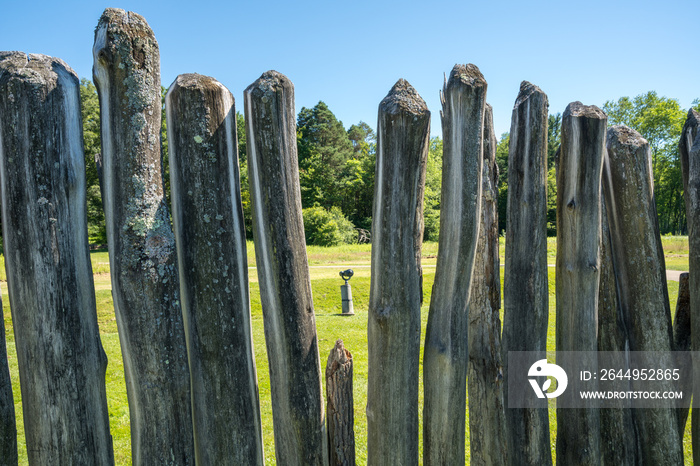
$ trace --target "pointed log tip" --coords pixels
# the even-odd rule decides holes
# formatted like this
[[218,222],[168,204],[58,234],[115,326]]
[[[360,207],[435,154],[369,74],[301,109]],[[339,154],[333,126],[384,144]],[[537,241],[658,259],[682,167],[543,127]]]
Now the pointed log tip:
[[562,117],[562,119],[569,117],[581,117],[595,119],[607,120],[607,114],[598,107],[594,105],[588,106],[584,105],[579,101],[570,103],[567,107]]
[[257,90],[261,91],[264,93],[273,92],[277,89],[286,88],[293,90],[294,86],[290,79],[285,75],[274,70],[270,70],[265,72],[254,82],[245,89],[244,93],[249,94]]
[[493,121],[493,109],[491,105],[485,102],[484,125],[484,138],[491,137],[487,136],[494,132]]
[[400,78],[392,88],[387,95],[381,102],[379,107],[380,111],[391,114],[397,114],[402,112],[417,115],[431,114],[425,102],[415,89],[405,79]]
[[696,127],[700,126],[700,113],[691,107],[688,112],[685,124],[683,130],[685,132],[687,127],[688,128]]
[[352,359],[352,355],[344,346],[343,339],[338,339],[335,344],[335,345],[332,351],[336,353],[338,361],[342,364],[344,364],[348,361]]
[[648,144],[647,140],[642,137],[642,135],[635,130],[624,125],[616,125],[608,128],[606,138],[606,145],[608,149],[626,147],[631,148],[635,150]]
[[473,64],[456,64],[451,71],[450,76],[445,87],[449,87],[452,85],[460,84],[472,87],[487,87],[487,82],[477,66]]
[[119,8],[114,8],[108,7],[103,12],[98,23],[114,23],[119,22],[125,24],[147,28],[150,32],[151,29],[146,20],[143,16],[137,13]]
[[352,354],[345,348],[342,340],[338,339],[331,350],[327,361],[326,372],[326,378],[331,377],[338,369],[338,368],[347,364],[352,361]]
[[98,34],[101,29],[105,28],[111,33],[121,33],[133,38],[149,39],[154,41],[157,45],[154,32],[144,17],[137,13],[117,8],[106,8],[102,14],[95,29],[95,38],[97,39]]
[[548,99],[546,94],[537,86],[527,81],[522,81],[520,87],[519,93],[514,104],[514,109],[520,106],[529,99],[535,95],[540,96],[544,99],[545,105],[548,106]]
[[228,91],[228,89],[213,78],[208,76],[195,73],[179,74],[177,77],[168,89],[168,93],[178,89],[192,91],[198,91],[200,92],[208,90],[213,91],[223,90]]
[[57,70],[62,70],[69,74],[74,82],[78,82],[78,77],[74,70],[61,59],[42,54],[36,54],[17,51],[0,52],[0,79],[4,81],[12,77],[37,85],[45,85],[56,81]]
[[690,154],[694,154],[700,152],[700,131],[697,130],[700,128],[700,112],[696,111],[694,108],[689,109],[688,114],[682,129],[680,140],[678,145],[682,163],[687,165]]

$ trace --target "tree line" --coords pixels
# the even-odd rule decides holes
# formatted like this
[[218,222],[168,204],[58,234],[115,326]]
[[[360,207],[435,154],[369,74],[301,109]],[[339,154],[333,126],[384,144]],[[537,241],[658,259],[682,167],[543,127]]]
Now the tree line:
[[[329,245],[355,242],[361,237],[369,237],[371,222],[376,154],[376,134],[370,125],[361,121],[346,129],[322,100],[312,108],[302,108],[297,117],[297,145],[303,214],[308,244]],[[651,91],[642,95],[604,102],[603,109],[608,115],[610,125],[624,124],[640,132],[649,142],[651,150],[657,211],[661,234],[685,234],[687,230],[678,143],[687,112],[676,99],[658,96],[656,92]],[[83,119],[87,190],[87,211],[90,243],[100,245],[106,244],[106,234],[96,158],[100,152],[99,104],[95,86],[84,77],[81,81],[81,107]],[[434,136],[430,142],[427,166],[424,206],[424,240],[438,241],[442,169],[442,139]],[[561,113],[548,115],[548,200],[547,227],[549,235],[556,235],[556,153],[560,143]],[[244,117],[240,112],[236,114],[243,205],[247,237],[252,239],[252,229],[248,180]],[[507,227],[506,222],[509,133],[503,133],[497,145],[497,162],[499,170],[499,230],[503,233]],[[161,132],[165,188],[169,199],[168,148],[164,114]],[[700,110],[700,99],[695,99],[693,106]]]

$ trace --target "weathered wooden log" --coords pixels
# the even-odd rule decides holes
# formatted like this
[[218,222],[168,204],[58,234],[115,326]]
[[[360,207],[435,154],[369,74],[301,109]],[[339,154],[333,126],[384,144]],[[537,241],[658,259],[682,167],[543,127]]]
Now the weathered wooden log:
[[400,79],[378,106],[378,144],[373,211],[371,269],[368,333],[368,361],[369,365],[367,403],[368,439],[368,465],[398,464],[418,465],[418,392],[420,337],[420,310],[422,299],[422,270],[420,262],[423,231],[423,198],[430,129],[430,114],[424,101],[407,81]]
[[166,94],[166,109],[169,150],[172,209],[179,267],[181,305],[184,318],[191,381],[195,452],[197,465],[244,464],[248,465],[263,464],[262,433],[256,371],[252,343],[247,257],[240,186],[234,99],[229,90],[212,78],[195,74],[179,75]]
[[[689,273],[681,273],[679,279],[679,289],[677,299],[675,316],[673,326],[673,351],[682,352],[691,351],[692,344],[691,337],[690,293],[689,288]],[[689,412],[689,407],[678,409],[679,425],[679,435],[683,438]],[[685,393],[692,393],[692,378],[689,379],[683,378],[680,389]],[[694,370],[691,364],[690,371]]]
[[[2,309],[2,301],[0,298],[0,465],[5,466],[14,466],[18,464],[17,438],[17,431],[13,396],[6,347],[4,319]],[[2,151],[2,129],[0,126],[0,151]]]
[[[617,296],[617,284],[614,271],[612,256],[610,234],[605,203],[601,202],[601,238],[600,273],[598,303],[598,351],[605,352],[625,352],[628,348],[628,340]],[[637,435],[634,425],[633,412],[629,400],[620,400],[616,406],[600,410],[601,454],[604,465],[635,466],[639,464],[637,450]]]
[[[664,352],[669,355],[668,360],[655,356],[654,364],[661,368],[674,367],[671,355],[673,337],[664,259],[653,192],[653,180],[651,170],[651,155],[648,143],[638,132],[624,126],[612,126],[607,133],[607,155],[603,172],[605,199],[610,232],[612,254],[618,290],[619,303],[628,337],[630,351],[643,351]],[[678,430],[678,418],[676,410],[665,408],[650,408],[635,411],[634,417],[638,438],[640,460],[643,464],[670,465],[683,463],[682,445]],[[670,390],[677,388],[672,381],[658,381],[656,386]],[[632,388],[636,385],[633,379]]]
[[100,102],[103,175],[103,194],[114,304],[124,363],[131,424],[132,460],[136,465],[165,463],[192,464],[194,460],[189,371],[179,294],[177,260],[168,207],[164,197],[160,151],[161,98],[158,44],[145,19],[137,14],[112,8],[104,10],[95,32],[93,75]]
[[[577,101],[567,106],[562,119],[561,149],[557,174],[557,247],[556,272],[556,350],[589,352],[592,356],[597,349],[601,224],[601,176],[605,143],[607,115],[595,106],[585,106]],[[557,408],[557,461],[563,464],[593,465],[601,463],[599,410],[591,408],[571,409]],[[597,358],[590,357],[583,364],[593,369],[597,368]]]
[[689,273],[680,273],[679,282],[679,289],[677,299],[675,316],[673,325],[674,341],[673,345],[674,351],[691,351],[691,326],[690,303]]
[[469,65],[455,65],[445,83],[441,98],[442,103],[443,153],[440,234],[436,273],[432,293],[426,333],[423,367],[424,393],[423,428],[423,457],[425,464],[463,464],[465,460],[466,386],[468,359],[468,330],[469,324],[468,307],[474,262],[479,233],[483,155],[483,128],[487,83],[477,66]]
[[320,363],[313,305],[305,243],[298,169],[293,85],[287,77],[274,71],[268,71],[245,90],[244,97],[249,176],[253,217],[254,240],[269,364],[276,456],[278,464],[301,465],[318,465],[327,463],[327,441],[324,420]]
[[[547,187],[547,134],[548,98],[536,85],[523,81],[512,113],[508,168],[508,178],[507,223],[504,280],[504,324],[502,345],[503,349],[506,407],[507,405],[508,351],[546,351],[549,294],[548,287],[546,213]],[[547,408],[507,408],[505,412],[507,429],[506,434],[509,464],[545,465],[552,464]]]
[[486,104],[484,127],[481,209],[478,244],[476,252],[469,304],[468,350],[469,360],[468,370],[470,463],[484,465],[507,465],[507,454],[503,368],[501,348],[499,241],[498,228],[498,166],[496,162],[496,135],[494,131],[491,105]]
[[48,56],[3,51],[0,55],[0,162],[4,250],[10,300],[20,376],[27,455],[30,464],[114,464],[105,386],[106,357],[99,336],[92,271],[88,248],[84,159],[78,76],[62,61]]
[[[679,144],[679,150],[683,179],[689,242],[689,276],[690,310],[691,316],[700,316],[700,130],[700,113],[690,108],[683,128]],[[692,416],[692,441],[693,459],[695,463],[700,464],[700,409],[694,409]],[[691,334],[692,350],[696,352],[700,351],[700,319],[691,318]],[[700,370],[693,372],[693,387],[700,387]],[[694,388],[694,401],[700,398],[699,388]],[[694,365],[700,367],[700,362],[694,359]]]
[[329,446],[329,465],[355,466],[354,416],[353,389],[353,363],[352,354],[344,347],[342,339],[337,341],[328,358],[326,368],[327,423]]

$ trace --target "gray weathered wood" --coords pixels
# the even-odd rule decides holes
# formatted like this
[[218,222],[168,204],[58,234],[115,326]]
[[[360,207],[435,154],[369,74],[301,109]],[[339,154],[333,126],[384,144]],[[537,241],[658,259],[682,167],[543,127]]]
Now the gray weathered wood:
[[328,463],[321,382],[321,373],[314,312],[305,243],[298,169],[293,85],[287,77],[274,71],[268,71],[244,91],[244,99],[249,175],[257,267],[260,289],[269,366],[276,455],[278,464],[301,465],[318,465]]
[[[599,290],[601,225],[601,176],[605,143],[607,115],[595,106],[585,106],[577,101],[567,106],[562,119],[561,147],[557,175],[557,247],[556,272],[556,350],[590,352],[591,356],[597,349],[598,306]],[[599,410],[590,408],[574,409],[557,408],[557,461],[563,464],[594,465],[601,463]],[[584,363],[595,371],[597,360],[592,358]]]
[[329,465],[355,466],[354,414],[353,391],[353,363],[352,354],[344,347],[342,339],[337,341],[328,358],[326,368],[327,422],[329,445]]
[[468,305],[479,230],[481,202],[483,128],[487,83],[477,66],[469,65],[455,65],[445,83],[441,98],[442,103],[443,153],[440,233],[437,265],[432,293],[426,333],[423,367],[424,393],[423,428],[423,457],[425,465],[450,464],[463,464],[465,460],[466,382],[468,359]]
[[[676,309],[673,327],[673,350],[683,352],[691,351],[692,342],[691,337],[690,293],[689,288],[689,273],[681,273],[679,279],[679,289],[677,299]],[[679,423],[679,436],[683,436],[689,413],[689,407],[678,409]],[[689,381],[683,378],[681,389],[685,393],[692,393],[692,377]]]
[[673,347],[675,351],[691,351],[691,327],[690,304],[689,277],[689,273],[680,273],[679,282],[679,289],[677,299],[676,308],[673,326],[674,340]]
[[23,414],[28,459],[30,464],[66,464],[85,465],[114,463],[105,386],[106,357],[99,336],[92,271],[88,248],[84,159],[78,77],[63,61],[47,56],[3,51],[0,55],[0,162],[4,250],[10,301],[21,384]]
[[[17,431],[13,396],[6,347],[4,319],[2,309],[2,301],[0,298],[0,465],[5,466],[13,466],[18,464],[17,437]],[[0,144],[2,144],[1,139],[2,130],[0,128]]]
[[185,323],[192,393],[192,405],[196,461],[198,465],[248,465],[263,464],[262,435],[256,371],[252,344],[247,255],[241,201],[234,98],[228,89],[212,78],[195,74],[177,76],[166,96],[166,108],[170,166],[173,220],[178,256],[181,304]]
[[368,332],[368,387],[367,391],[368,465],[403,464],[418,465],[418,392],[420,337],[420,310],[422,299],[421,245],[423,234],[423,198],[430,129],[430,114],[424,101],[407,81],[400,79],[379,105],[377,134],[378,138],[372,232],[371,275]]
[[[683,128],[679,144],[679,151],[682,168],[689,242],[689,277],[690,311],[691,316],[700,316],[700,130],[700,113],[690,108]],[[693,459],[695,463],[700,464],[700,409],[695,409],[692,415],[692,439]],[[700,351],[700,319],[691,318],[691,345],[694,352]],[[700,370],[693,373],[693,387],[700,387]],[[700,398],[699,388],[694,388],[694,400]],[[694,365],[700,367],[699,361],[694,360]]]
[[[610,236],[605,203],[601,202],[601,238],[600,273],[598,303],[598,350],[602,352],[626,352],[629,344],[617,296],[617,285],[613,265]],[[633,412],[629,400],[620,400],[616,406],[600,410],[601,436],[601,453],[604,465],[633,466],[638,465],[638,453],[637,434],[634,427]]]
[[501,349],[500,291],[499,237],[498,232],[498,166],[496,162],[496,135],[494,131],[491,105],[486,104],[484,127],[481,209],[480,225],[469,304],[468,350],[469,360],[468,370],[470,463],[474,464],[499,466],[507,464],[507,455],[503,367]]
[[137,14],[112,8],[104,10],[95,32],[93,75],[100,102],[103,175],[102,189],[109,249],[112,292],[124,364],[131,425],[132,461],[136,466],[167,463],[193,464],[194,457],[188,361],[179,295],[176,252],[168,208],[164,198],[160,149],[161,103],[159,54],[157,41],[144,18]]
[[[619,303],[631,351],[671,352],[673,339],[663,251],[658,226],[658,221],[653,193],[653,182],[651,168],[651,155],[648,143],[638,132],[624,126],[612,126],[607,133],[607,153],[603,175],[605,198],[611,241],[611,248],[618,291]],[[639,458],[643,464],[666,465],[675,465],[684,463],[678,427],[678,418],[676,410],[658,408],[636,409],[633,415],[638,436]],[[657,386],[661,391],[678,389],[674,382],[658,381]],[[658,360],[656,355],[653,362],[660,367],[673,367],[673,359]],[[633,379],[632,388],[636,386]]]
[[547,134],[548,98],[536,85],[523,81],[512,113],[508,167],[507,223],[504,280],[504,325],[502,342],[504,366],[508,456],[509,464],[528,465],[547,465],[552,463],[550,444],[548,412],[546,408],[507,408],[508,351],[546,351],[549,294],[548,287],[546,212],[547,188]]

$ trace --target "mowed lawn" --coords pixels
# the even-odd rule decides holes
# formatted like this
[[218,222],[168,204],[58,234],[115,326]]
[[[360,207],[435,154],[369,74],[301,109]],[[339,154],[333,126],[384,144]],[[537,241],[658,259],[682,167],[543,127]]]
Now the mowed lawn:
[[[324,373],[328,354],[337,339],[342,339],[347,349],[352,352],[354,363],[354,413],[358,464],[366,464],[367,425],[365,413],[368,371],[367,312],[369,298],[371,245],[351,245],[330,248],[312,247],[307,248],[316,316],[322,373]],[[91,253],[95,283],[98,319],[102,341],[109,360],[106,383],[110,415],[110,426],[114,443],[115,458],[118,465],[131,464],[128,408],[119,340],[112,302],[108,255],[105,250]],[[269,377],[264,335],[263,322],[253,244],[248,242],[248,253],[253,336],[260,395],[266,464],[275,464]],[[27,464],[26,446],[24,438],[19,376],[3,259],[0,255],[0,276],[8,353],[17,415],[20,464]],[[436,243],[424,243],[423,248],[424,301],[421,311],[422,331],[421,341],[424,337],[438,248]],[[663,237],[667,269],[672,270],[688,270],[688,237]],[[344,283],[337,273],[353,265],[355,274],[351,281],[356,316],[341,317],[340,285]],[[549,267],[549,301],[550,315],[548,335],[548,350],[555,350],[555,268]],[[552,399],[549,412],[553,456],[556,443],[556,416]],[[683,440],[687,464],[693,464],[690,443],[690,421]],[[669,280],[669,291],[671,310],[674,314],[679,283]],[[556,256],[556,239],[550,238],[548,242],[548,263],[553,266]],[[422,412],[422,377],[421,373],[419,408]],[[501,264],[504,264],[504,246],[501,238]],[[469,455],[467,427],[467,455]]]

